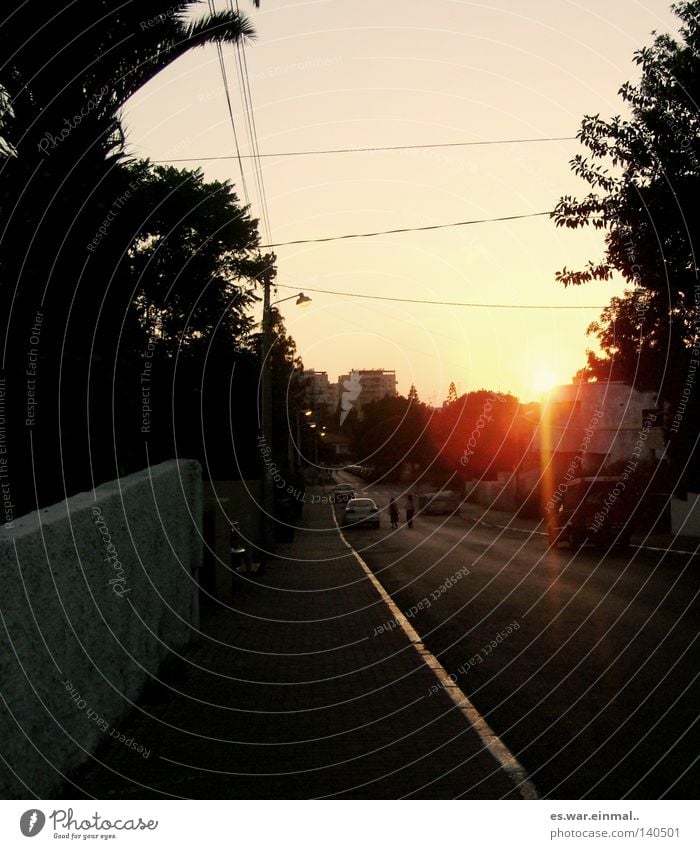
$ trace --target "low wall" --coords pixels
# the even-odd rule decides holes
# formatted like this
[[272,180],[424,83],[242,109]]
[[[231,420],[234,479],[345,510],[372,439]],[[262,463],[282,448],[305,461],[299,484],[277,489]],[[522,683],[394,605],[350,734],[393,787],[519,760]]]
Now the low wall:
[[195,460],[173,460],[105,485],[19,519],[0,530],[1,622],[3,650],[0,656],[0,737],[5,764],[0,762],[0,793],[3,798],[50,797],[59,791],[65,773],[79,765],[103,743],[128,746],[135,758],[150,758],[149,741],[120,739],[119,721],[167,656],[182,650],[198,626],[198,575],[202,553],[201,530],[202,498],[201,468]]
[[516,511],[520,506],[516,491],[515,479],[511,477],[510,481],[479,481],[471,484],[472,488],[467,499],[490,509],[505,511]]
[[687,496],[687,500],[683,500],[675,498],[671,499],[671,530],[673,534],[678,534],[683,536],[700,537],[700,495],[688,492]]

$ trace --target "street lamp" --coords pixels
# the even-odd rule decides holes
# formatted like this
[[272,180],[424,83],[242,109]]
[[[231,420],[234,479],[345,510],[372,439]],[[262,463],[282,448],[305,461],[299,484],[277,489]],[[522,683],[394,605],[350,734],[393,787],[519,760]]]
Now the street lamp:
[[301,306],[312,301],[312,297],[306,296],[303,292],[299,292],[297,295],[293,295],[276,301],[268,304],[268,309],[281,303],[292,299],[296,298],[296,305]]
[[[263,278],[264,293],[263,304],[263,339],[261,389],[261,420],[263,444],[272,451],[272,366],[270,357],[272,345],[272,307],[280,303],[295,298],[298,307],[313,300],[302,292],[271,303],[272,273],[266,273]],[[272,551],[274,543],[272,518],[274,509],[272,480],[265,467],[262,474],[262,533],[263,543],[267,551]]]
[[316,462],[318,468],[318,451],[319,437],[322,438],[326,437],[326,429],[324,425],[319,433],[317,431],[317,437],[315,450]]
[[294,446],[300,458],[303,456],[301,445],[301,416],[308,417],[313,414],[313,410],[309,409],[299,410],[295,411],[296,427],[296,444],[295,444],[292,430],[290,422],[288,446],[289,460],[290,469],[295,466],[294,451]]

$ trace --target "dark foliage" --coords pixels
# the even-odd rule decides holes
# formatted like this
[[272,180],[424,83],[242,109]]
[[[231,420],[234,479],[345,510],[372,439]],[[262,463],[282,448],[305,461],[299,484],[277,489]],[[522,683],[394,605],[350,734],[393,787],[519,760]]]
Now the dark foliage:
[[667,409],[667,431],[672,440],[672,455],[678,481],[699,481],[695,452],[700,401],[695,376],[700,354],[700,279],[697,256],[700,245],[700,212],[697,202],[700,185],[700,1],[674,4],[681,26],[679,40],[663,34],[656,37],[652,45],[634,54],[642,76],[636,85],[625,83],[619,91],[631,117],[605,120],[597,116],[585,116],[578,134],[589,155],[579,154],[571,161],[572,169],[590,185],[592,192],[581,200],[566,196],[560,199],[553,214],[557,225],[573,228],[588,226],[607,229],[605,258],[577,272],[565,268],[556,276],[565,285],[579,285],[595,280],[606,280],[618,271],[631,286],[623,298],[614,298],[599,320],[591,325],[588,332],[598,339],[604,355],[589,352],[587,365],[576,375],[579,380],[622,380],[656,392]]

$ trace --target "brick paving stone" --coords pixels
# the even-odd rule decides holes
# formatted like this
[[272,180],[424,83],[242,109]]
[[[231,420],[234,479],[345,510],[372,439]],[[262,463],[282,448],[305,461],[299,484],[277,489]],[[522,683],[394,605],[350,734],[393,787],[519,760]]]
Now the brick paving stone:
[[236,575],[235,602],[210,606],[202,615],[201,635],[187,652],[178,672],[144,693],[143,701],[120,722],[118,730],[152,750],[146,759],[111,739],[66,784],[63,797],[240,799],[267,798],[520,798],[517,790],[444,691],[427,695],[437,680],[399,628],[373,636],[375,629],[392,619],[390,611],[336,531],[329,505],[306,503],[303,525],[292,544],[280,545],[264,576],[251,580]]

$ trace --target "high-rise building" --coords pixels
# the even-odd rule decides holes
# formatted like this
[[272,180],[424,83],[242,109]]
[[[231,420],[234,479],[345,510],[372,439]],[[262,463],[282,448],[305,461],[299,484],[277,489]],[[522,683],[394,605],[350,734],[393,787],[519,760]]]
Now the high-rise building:
[[353,369],[349,374],[341,375],[338,380],[338,392],[343,410],[350,405],[360,412],[363,406],[386,397],[393,397],[397,395],[396,371],[380,369]]
[[305,389],[305,402],[312,408],[325,414],[332,414],[337,407],[338,397],[337,385],[329,382],[327,371],[303,370],[302,377]]

